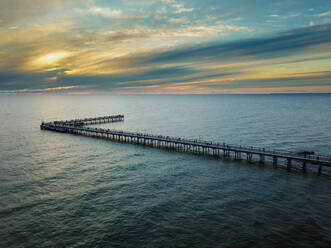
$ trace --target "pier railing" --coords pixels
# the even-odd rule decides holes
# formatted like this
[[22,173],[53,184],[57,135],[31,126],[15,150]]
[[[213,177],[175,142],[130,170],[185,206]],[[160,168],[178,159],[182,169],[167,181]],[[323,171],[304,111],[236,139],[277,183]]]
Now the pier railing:
[[298,153],[286,151],[272,150],[250,146],[228,145],[230,144],[209,141],[205,141],[198,139],[191,139],[143,133],[123,131],[91,127],[87,127],[87,125],[115,122],[124,120],[124,115],[112,115],[114,116],[109,116],[61,121],[47,122],[43,122],[41,125],[41,129],[53,131],[83,135],[88,136],[97,136],[123,142],[140,144],[144,145],[148,145],[161,148],[169,148],[202,154],[227,157],[228,158],[233,157],[236,159],[242,159],[242,153],[249,162],[256,160],[263,164],[266,158],[272,159],[273,166],[277,167],[279,159],[285,159],[287,169],[290,170],[292,166],[292,160],[302,164],[302,169],[306,171],[306,164],[318,165],[318,173],[321,174],[323,166],[331,167],[331,156],[307,153]]

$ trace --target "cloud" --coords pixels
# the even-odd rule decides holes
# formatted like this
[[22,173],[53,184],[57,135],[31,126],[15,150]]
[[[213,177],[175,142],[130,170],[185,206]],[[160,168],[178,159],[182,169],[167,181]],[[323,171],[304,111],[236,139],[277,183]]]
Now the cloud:
[[173,3],[177,0],[161,0],[162,2],[167,3]]
[[[42,86],[36,89],[43,89],[70,86],[84,86],[94,85],[93,90],[143,92],[159,92],[175,92],[176,86],[180,92],[196,92],[200,90],[204,92],[221,91],[227,87],[239,88],[252,87],[259,87],[252,82],[272,86],[281,82],[290,87],[294,85],[307,85],[312,82],[326,84],[331,75],[329,72],[320,72],[331,64],[323,46],[331,46],[330,25],[320,25],[313,28],[302,28],[259,38],[215,43],[207,45],[190,46],[184,45],[178,48],[162,52],[151,49],[137,53],[127,53],[121,56],[113,57],[105,57],[107,50],[93,51],[78,51],[64,58],[55,55],[62,54],[62,52],[48,53],[41,58],[61,59],[61,66],[53,70],[36,73],[0,72],[0,90],[31,89],[31,85]],[[107,31],[97,35],[107,41],[118,43],[119,41],[128,42],[139,40],[150,40],[154,37],[159,40],[161,36],[181,35],[190,37],[212,35],[225,29],[231,30],[236,28],[229,26],[209,27],[202,26],[198,27],[183,27],[178,33],[178,29],[150,29],[146,28],[116,31]],[[322,64],[313,68],[313,62]],[[325,58],[315,56],[325,54]],[[89,87],[81,89],[89,91]],[[99,47],[100,43],[93,46]]]
[[174,12],[176,13],[191,12],[195,9],[193,8],[179,8]]
[[0,94],[6,94],[29,93],[44,92],[48,92],[53,91],[51,92],[58,91],[62,91],[76,89],[84,89],[92,87],[90,86],[63,86],[61,87],[44,88],[42,89],[29,89],[11,90],[0,90]]
[[312,16],[319,17],[331,16],[331,11],[326,11],[328,12],[325,12],[318,14]]
[[277,14],[276,14],[272,14],[265,17],[270,17],[277,18],[281,16]]
[[312,46],[316,46],[328,43],[329,45],[331,42],[331,24],[326,24],[317,26],[298,29],[286,32],[282,32],[272,36],[260,38],[236,41],[232,42],[215,44],[196,47],[182,48],[174,50],[153,55],[147,59],[147,63],[193,60],[202,60],[200,59],[209,60],[211,59],[216,60],[222,60],[241,59],[245,57],[266,58],[271,56],[276,57],[288,56],[292,53],[296,53],[301,50],[308,49]]
[[181,8],[185,5],[181,4],[173,4],[172,7],[177,8]]
[[[34,0],[32,5],[30,0],[0,0],[0,91],[40,92],[44,89],[52,89],[56,91],[71,91],[61,87],[75,87],[72,91],[144,91],[155,92],[159,90],[167,92],[208,92],[236,88],[240,89],[264,87],[272,88],[281,85],[288,87],[322,85],[330,82],[330,73],[326,73],[331,65],[330,24],[318,25],[327,22],[330,10],[318,8],[322,13],[314,11],[304,15],[300,14],[301,8],[287,10],[280,5],[269,7],[257,5],[248,6],[235,4],[231,2],[226,4],[213,0],[206,6],[199,5],[196,1],[172,0],[111,1],[77,0]],[[297,27],[304,24],[314,26],[282,32],[272,33],[277,29],[285,27]],[[265,26],[265,17],[271,22],[279,25]],[[242,25],[234,25],[235,21],[245,20]],[[317,3],[306,8],[314,7]]]
[[167,8],[164,6],[163,6],[155,12],[158,14],[166,14],[167,12]]
[[298,13],[294,13],[296,14],[291,14],[283,15],[273,14],[265,16],[266,17],[277,19],[285,19],[292,18],[300,16],[300,14]]
[[187,17],[183,16],[184,17],[176,18],[171,18],[170,17],[169,22],[174,23],[184,23],[188,21]]
[[86,10],[81,10],[82,13],[94,14],[95,15],[100,15],[107,18],[116,17],[122,15],[122,11],[120,10],[113,10],[109,8],[104,8],[96,6],[93,6]]
[[172,4],[172,7],[178,9],[174,12],[177,14],[183,13],[186,12],[191,12],[195,9],[193,8],[185,8],[183,4]]
[[0,29],[0,35],[3,39],[0,39],[0,48],[3,56],[0,56],[0,69],[4,70],[5,69],[12,71],[14,70],[19,71],[24,71],[32,69],[31,66],[35,69],[34,63],[39,57],[59,51],[63,50],[63,48],[74,51],[76,46],[78,45],[82,48],[83,45],[80,38],[76,36],[72,29],[73,22],[69,20],[61,20],[59,21],[32,25],[24,28],[19,28],[14,30],[10,29]]
[[[150,44],[154,40],[158,47],[162,42],[168,39],[175,39],[180,40],[181,38],[185,40],[192,38],[196,38],[207,39],[217,36],[228,31],[242,32],[243,31],[249,31],[248,28],[243,26],[225,25],[208,26],[200,25],[193,26],[189,25],[179,27],[171,28],[149,28],[141,26],[138,26],[133,29],[112,30],[99,32],[97,36],[101,36],[101,42],[133,42],[143,40],[148,40]],[[174,18],[174,20],[170,19],[169,21],[175,23],[179,23],[186,22],[188,18],[184,17],[182,18]]]
[[3,22],[2,24],[8,26],[14,26],[18,23],[22,22],[26,23],[32,20],[35,20],[43,16],[47,13],[55,9],[63,9],[64,11],[68,8],[72,7],[76,4],[80,2],[86,4],[90,3],[90,0],[85,1],[81,0],[33,0],[33,2],[30,0],[0,0],[0,16]]
[[[131,56],[134,58],[136,54],[148,52],[158,49],[163,49],[167,47],[182,44],[194,40],[209,39],[229,30],[236,30],[240,31],[242,27],[222,26],[189,26],[191,25],[169,28],[151,28],[143,26],[136,26],[135,28],[110,30],[103,29],[77,29],[73,20],[58,20],[60,21],[37,24],[15,30],[2,29],[0,32],[2,39],[0,39],[0,71],[9,71],[39,73],[55,71],[54,72],[76,75],[78,74],[87,75],[112,74],[145,69],[145,65],[130,65],[130,60],[120,59],[120,57]],[[53,77],[58,75],[54,74],[46,77]]]

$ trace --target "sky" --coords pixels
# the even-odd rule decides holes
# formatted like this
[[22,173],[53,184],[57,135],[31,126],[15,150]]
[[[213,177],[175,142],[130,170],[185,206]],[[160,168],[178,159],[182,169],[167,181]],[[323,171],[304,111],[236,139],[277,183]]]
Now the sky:
[[120,94],[216,94],[239,93],[293,93],[314,92],[331,93],[331,0],[230,0],[46,0],[0,0],[0,94]]

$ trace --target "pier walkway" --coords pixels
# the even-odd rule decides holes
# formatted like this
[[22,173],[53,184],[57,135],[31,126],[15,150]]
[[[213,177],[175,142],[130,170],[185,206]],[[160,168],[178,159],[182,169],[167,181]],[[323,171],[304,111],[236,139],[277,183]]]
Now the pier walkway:
[[286,167],[290,171],[292,167],[292,161],[300,163],[303,171],[306,171],[307,165],[308,164],[318,167],[318,174],[322,174],[322,166],[331,167],[331,156],[316,155],[308,152],[296,153],[292,152],[269,150],[262,148],[230,145],[223,143],[217,143],[205,141],[157,135],[130,132],[90,127],[85,126],[89,125],[122,121],[124,120],[124,115],[114,115],[112,116],[108,116],[93,118],[79,119],[62,121],[46,122],[42,122],[40,128],[43,130],[47,130],[86,136],[100,137],[121,142],[132,143],[160,148],[176,149],[181,151],[214,156],[218,157],[233,158],[238,160],[245,159],[249,162],[257,161],[262,164],[266,162],[270,161],[275,169],[279,164],[280,160],[285,161]]

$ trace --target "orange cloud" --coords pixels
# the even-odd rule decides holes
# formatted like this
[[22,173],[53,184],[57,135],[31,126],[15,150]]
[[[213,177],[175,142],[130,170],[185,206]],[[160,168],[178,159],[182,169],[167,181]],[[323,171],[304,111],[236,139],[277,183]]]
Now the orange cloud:
[[41,92],[58,91],[69,90],[74,89],[78,89],[89,88],[92,86],[85,86],[79,85],[81,86],[68,86],[56,87],[41,89],[28,89],[10,90],[0,90],[0,94],[7,94],[24,93],[30,93]]
[[171,85],[161,85],[139,86],[135,86],[120,88],[114,92],[122,94],[250,94],[255,93],[259,94],[270,93],[308,93],[312,92],[317,93],[331,93],[331,85],[319,86],[304,86],[272,87],[260,88],[256,87],[238,88],[220,88],[208,87],[201,85],[189,85],[181,86]]

